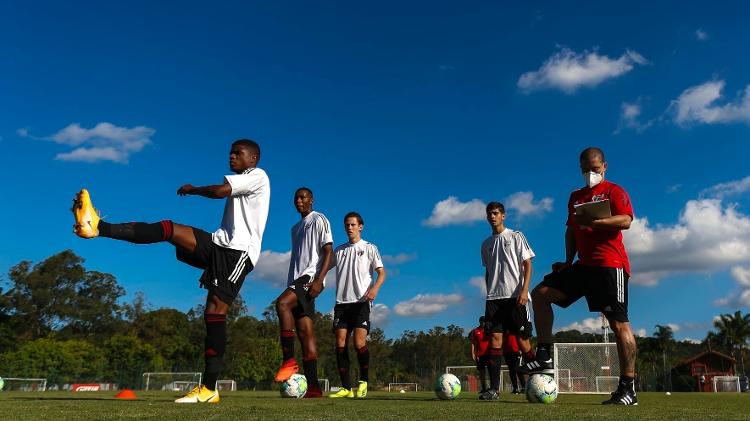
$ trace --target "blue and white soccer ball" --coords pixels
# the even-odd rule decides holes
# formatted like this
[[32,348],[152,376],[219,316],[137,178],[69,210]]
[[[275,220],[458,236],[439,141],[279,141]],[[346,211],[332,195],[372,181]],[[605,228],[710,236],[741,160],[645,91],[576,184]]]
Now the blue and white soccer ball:
[[529,402],[534,403],[541,403],[548,404],[552,403],[556,400],[558,393],[558,388],[554,377],[546,374],[532,374],[527,382],[525,386],[526,390],[526,397]]
[[287,398],[302,398],[306,393],[308,388],[308,384],[305,376],[300,374],[294,374],[287,380],[281,384],[280,391],[282,397]]
[[438,397],[443,400],[451,400],[456,398],[461,393],[461,382],[455,375],[447,373],[441,375],[437,380],[435,386],[435,392]]

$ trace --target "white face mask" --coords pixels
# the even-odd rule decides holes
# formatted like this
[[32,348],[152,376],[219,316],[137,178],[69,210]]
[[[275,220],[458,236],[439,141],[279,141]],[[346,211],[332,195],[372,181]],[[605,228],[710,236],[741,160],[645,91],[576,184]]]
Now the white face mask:
[[583,177],[586,184],[589,188],[592,188],[597,185],[603,180],[603,176],[601,174],[591,171],[588,172],[583,174]]

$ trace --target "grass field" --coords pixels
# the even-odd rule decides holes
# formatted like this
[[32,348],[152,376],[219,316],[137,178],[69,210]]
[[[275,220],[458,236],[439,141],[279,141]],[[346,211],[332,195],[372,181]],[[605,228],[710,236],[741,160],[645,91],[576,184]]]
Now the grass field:
[[405,393],[371,392],[367,399],[323,399],[305,400],[281,399],[276,392],[223,392],[221,404],[215,405],[174,404],[172,400],[179,395],[166,392],[137,392],[138,401],[122,401],[113,399],[113,392],[2,392],[0,396],[0,413],[5,420],[26,420],[55,419],[59,420],[108,419],[215,420],[255,419],[368,420],[477,420],[484,418],[511,420],[540,420],[569,419],[705,420],[709,419],[750,420],[750,394],[675,393],[671,397],[661,393],[640,393],[638,407],[600,406],[605,395],[561,395],[553,405],[528,404],[522,396],[505,395],[497,402],[477,401],[475,393],[463,393],[456,401],[439,401],[431,392]]

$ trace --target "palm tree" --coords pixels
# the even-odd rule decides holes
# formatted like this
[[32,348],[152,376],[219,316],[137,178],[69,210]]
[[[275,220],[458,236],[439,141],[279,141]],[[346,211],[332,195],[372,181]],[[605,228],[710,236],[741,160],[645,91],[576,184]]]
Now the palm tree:
[[[720,338],[729,349],[732,357],[736,359],[736,351],[739,351],[742,369],[742,373],[745,374],[744,359],[743,352],[750,337],[750,314],[742,315],[738,309],[733,315],[729,314],[720,315],[714,322],[714,326],[717,330],[716,339]],[[736,366],[734,371],[737,372]]]
[[653,335],[657,342],[658,349],[662,351],[662,356],[664,379],[664,387],[669,391],[671,391],[671,378],[668,379],[668,373],[666,363],[666,354],[673,349],[675,344],[673,331],[670,326],[656,325],[656,330]]

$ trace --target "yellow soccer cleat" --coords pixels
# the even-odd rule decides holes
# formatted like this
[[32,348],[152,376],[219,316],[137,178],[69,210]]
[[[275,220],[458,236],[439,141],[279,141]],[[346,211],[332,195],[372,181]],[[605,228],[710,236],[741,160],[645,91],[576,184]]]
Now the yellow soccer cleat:
[[348,389],[344,388],[340,388],[337,392],[329,395],[330,398],[353,398],[354,394],[353,390]]
[[93,207],[89,193],[86,189],[82,189],[73,200],[73,205],[71,209],[75,218],[74,233],[80,237],[85,238],[93,238],[99,236],[98,226],[100,219],[98,211]]
[[214,391],[209,390],[203,385],[199,385],[183,397],[175,400],[176,403],[219,403],[220,401],[218,390]]
[[364,398],[367,396],[368,388],[368,383],[364,381],[359,381],[356,393],[356,397],[359,398]]

